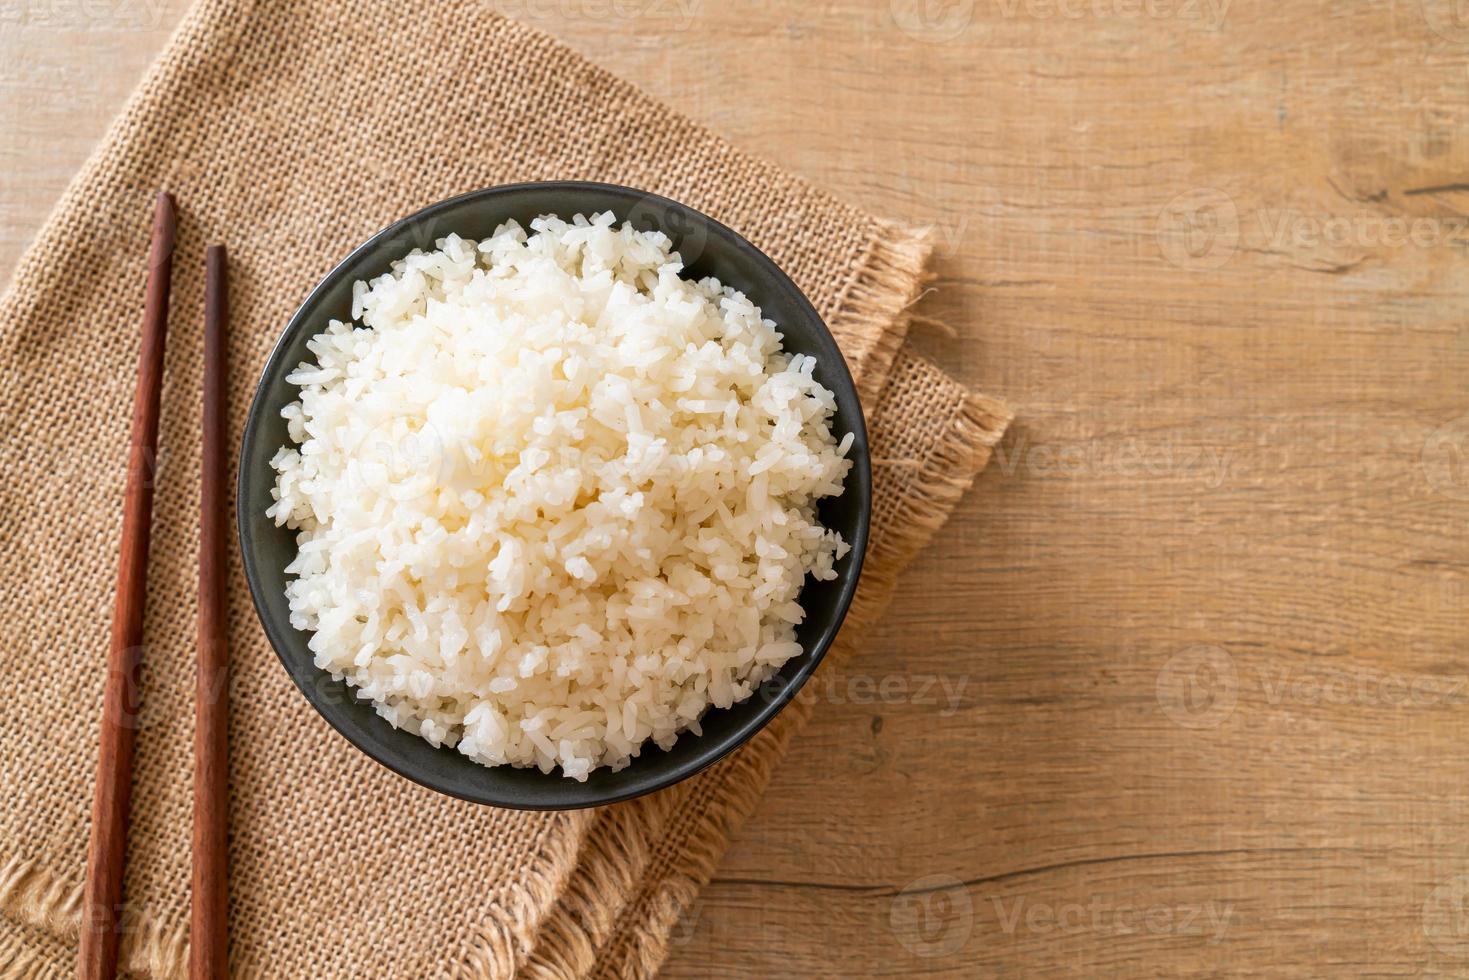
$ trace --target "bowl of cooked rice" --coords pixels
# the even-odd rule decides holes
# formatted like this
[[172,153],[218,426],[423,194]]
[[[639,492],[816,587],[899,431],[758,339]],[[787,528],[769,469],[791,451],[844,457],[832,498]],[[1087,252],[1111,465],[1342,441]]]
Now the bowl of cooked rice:
[[678,202],[626,187],[578,181],[495,187],[440,202],[392,225],[352,252],[315,287],[290,321],[264,367],[246,423],[239,468],[237,518],[245,571],[265,634],[304,697],[343,736],[379,763],[430,788],[470,801],[526,809],[578,808],[621,801],[670,785],[707,767],[753,736],[794,698],[833,641],[854,595],[867,542],[871,484],[865,424],[855,387],[836,343],[810,302],[772,260],[731,229]]

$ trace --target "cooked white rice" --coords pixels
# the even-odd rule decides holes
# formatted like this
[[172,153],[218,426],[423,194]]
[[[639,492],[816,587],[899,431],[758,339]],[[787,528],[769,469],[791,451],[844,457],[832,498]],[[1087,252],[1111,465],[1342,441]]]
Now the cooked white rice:
[[283,411],[293,445],[278,450],[272,518],[300,531],[287,592],[294,627],[309,632],[316,665],[350,684],[390,722],[487,765],[534,766],[582,780],[597,766],[624,767],[649,738],[666,749],[710,707],[739,702],[801,649],[794,637],[803,578],[829,579],[849,546],[815,519],[816,500],[841,493],[852,435],[837,442],[830,429],[834,395],[813,379],[814,358],[782,353],[780,333],[744,295],[712,279],[689,282],[666,236],[616,225],[611,213],[571,221],[542,216],[527,231],[512,221],[478,244],[452,235],[394,265],[391,274],[354,286],[353,324],[333,321],[308,344],[315,358],[289,375],[302,397]]

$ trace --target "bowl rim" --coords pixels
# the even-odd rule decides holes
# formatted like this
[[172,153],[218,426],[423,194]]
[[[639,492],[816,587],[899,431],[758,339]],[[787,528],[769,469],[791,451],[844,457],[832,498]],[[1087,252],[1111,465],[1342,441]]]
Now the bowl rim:
[[[828,326],[801,289],[772,259],[738,232],[690,206],[667,197],[620,184],[574,180],[551,180],[492,185],[434,202],[383,227],[341,259],[313,286],[288,320],[261,366],[243,425],[235,486],[236,530],[243,568],[256,616],[277,659],[315,712],[346,740],[374,762],[423,787],[468,802],[526,811],[555,812],[623,802],[666,788],[702,772],[755,737],[798,695],[829,650],[849,611],[865,562],[872,510],[869,442],[863,407],[846,360]],[[378,752],[374,738],[346,725],[336,714],[340,704],[332,703],[309,681],[330,673],[316,666],[308,651],[301,665],[286,649],[305,650],[305,633],[279,620],[268,607],[246,499],[251,482],[247,462],[254,456],[267,407],[267,379],[283,372],[281,363],[290,340],[321,315],[313,309],[357,260],[381,248],[410,226],[476,200],[511,195],[528,191],[595,192],[626,198],[629,203],[648,202],[693,217],[749,255],[778,288],[789,294],[801,317],[814,326],[819,341],[837,355],[830,367],[838,383],[849,391],[856,410],[847,424],[861,452],[857,453],[843,493],[855,492],[858,508],[856,533],[849,542],[851,561],[840,587],[830,621],[806,652],[810,658],[753,715],[720,740],[665,772],[624,788],[594,794],[585,792],[585,783],[563,777],[566,800],[533,804],[492,793],[467,792],[436,774],[393,762]],[[371,707],[350,685],[343,685],[359,706]],[[635,757],[621,773],[635,771],[642,757]],[[703,740],[704,736],[681,731],[677,738]],[[406,738],[421,737],[393,726]]]

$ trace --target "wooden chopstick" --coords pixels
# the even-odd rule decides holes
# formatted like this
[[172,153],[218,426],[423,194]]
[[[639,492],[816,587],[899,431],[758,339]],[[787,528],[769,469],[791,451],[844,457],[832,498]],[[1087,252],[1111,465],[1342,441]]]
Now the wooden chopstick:
[[174,201],[166,192],[158,193],[154,209],[138,376],[135,392],[120,545],[120,560],[105,685],[79,941],[78,976],[86,980],[108,980],[115,976],[120,932],[119,925],[134,743],[138,720],[141,646],[166,325],[176,224]]
[[199,568],[198,652],[194,754],[195,771],[192,848],[193,854],[190,952],[190,977],[194,980],[222,980],[227,972],[228,665],[224,595],[226,558],[225,514],[227,510],[225,401],[226,393],[226,340],[224,331],[227,319],[226,254],[223,245],[207,249]]

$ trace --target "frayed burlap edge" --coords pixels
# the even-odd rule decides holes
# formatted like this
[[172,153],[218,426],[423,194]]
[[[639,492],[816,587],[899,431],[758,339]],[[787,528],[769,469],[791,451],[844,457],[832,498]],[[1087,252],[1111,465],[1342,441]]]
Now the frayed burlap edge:
[[[811,716],[811,702],[799,698],[748,746],[723,763],[694,792],[704,795],[676,821],[689,830],[660,880],[644,884],[640,896],[631,892],[652,862],[651,836],[662,830],[674,804],[688,798],[669,792],[606,811],[602,817],[609,827],[596,831],[583,849],[577,877],[547,922],[524,972],[538,978],[597,975],[652,977],[666,958],[675,925],[710,880],[732,834],[752,814],[790,741]],[[987,462],[1013,415],[1001,401],[970,393],[924,460],[910,462],[899,509],[883,532],[886,561],[868,563],[860,592],[831,655],[841,659],[886,609],[902,570],[936,533]],[[616,935],[615,949],[601,948]]]
[[907,336],[910,321],[909,308],[917,299],[931,275],[927,268],[933,244],[932,230],[925,228],[912,228],[881,220],[874,220],[872,233],[854,261],[856,271],[841,294],[830,327],[837,338],[847,335],[876,337],[855,374],[860,402],[865,406],[876,406],[892,365]]
[[[76,943],[81,925],[82,883],[57,876],[35,859],[11,857],[0,870],[0,908],[20,924],[49,932],[68,943]],[[183,976],[187,971],[187,928],[172,926],[145,909],[125,906],[118,925],[124,931],[120,941],[119,962],[126,970],[150,976]],[[11,966],[0,977],[11,977]],[[27,976],[23,970],[14,976]]]
[[488,919],[474,935],[470,949],[455,969],[454,975],[469,980],[495,980],[513,975],[529,955],[543,920],[564,888],[577,864],[580,849],[595,816],[595,811],[585,810],[564,814],[560,819],[547,822],[542,832],[542,839],[530,866],[502,891],[507,897],[494,901]]
[[[587,840],[574,879],[549,916],[520,975],[541,980],[589,975],[604,945],[623,924],[623,918],[659,848],[658,832],[691,795],[676,789],[610,808],[600,816],[602,824]],[[665,900],[672,905],[672,914],[660,917],[671,924],[694,899],[723,852],[729,835],[754,809],[793,732],[803,723],[810,708],[797,701],[749,744],[719,766],[713,778],[708,777],[692,791],[695,796],[704,796],[687,811],[703,832],[691,834],[680,845],[687,850],[684,860],[708,871],[702,879],[676,882]]]
[[[543,829],[534,860],[514,882],[506,884],[454,970],[454,976],[472,980],[496,980],[513,975],[530,954],[543,920],[577,865],[578,853],[596,812],[589,810],[566,814],[563,822],[548,822]],[[61,879],[32,859],[13,858],[0,871],[0,907],[19,925],[39,930],[70,946],[75,944],[80,926],[81,884]],[[123,935],[119,960],[125,971],[143,976],[181,977],[187,973],[187,930],[168,927],[145,911],[129,910],[122,919]],[[28,980],[48,958],[28,948],[23,936],[0,936],[0,980]]]
[[597,813],[596,825],[585,841],[575,874],[546,919],[520,974],[528,978],[559,978],[585,975],[596,961],[599,947],[612,933],[629,897],[634,894],[653,856],[655,831],[668,819],[680,797],[674,792],[661,792],[641,800],[607,807]]

